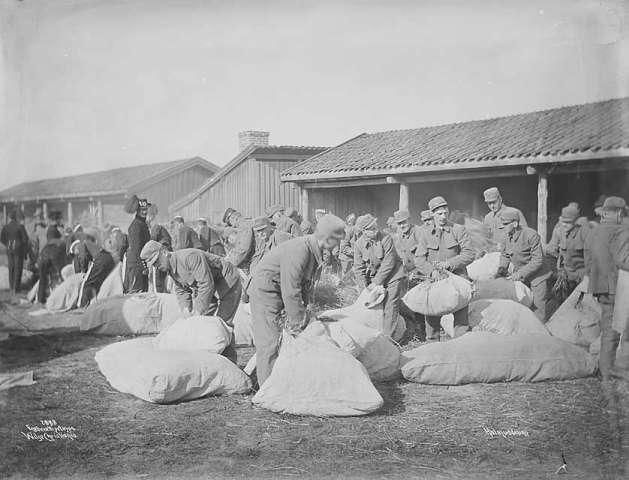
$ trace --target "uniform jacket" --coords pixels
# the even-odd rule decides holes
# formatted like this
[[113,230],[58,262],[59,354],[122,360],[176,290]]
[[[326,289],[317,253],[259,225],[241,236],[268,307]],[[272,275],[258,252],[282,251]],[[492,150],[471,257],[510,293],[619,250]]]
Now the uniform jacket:
[[276,226],[277,230],[288,233],[295,237],[302,236],[302,231],[299,225],[292,219],[286,215],[282,215],[277,222]]
[[115,262],[113,257],[110,253],[103,249],[101,249],[94,259],[89,275],[84,284],[86,288],[90,287],[93,288],[98,292],[103,282],[115,267]]
[[220,234],[215,230],[208,226],[204,226],[199,229],[198,236],[203,248],[201,249],[208,251],[213,247],[217,245],[222,245]]
[[355,229],[355,226],[347,225],[345,232],[346,232],[345,237],[341,241],[339,247],[339,258],[345,260],[353,260],[354,254],[354,245],[356,241],[356,237],[357,233]]
[[470,264],[474,259],[475,254],[472,248],[471,239],[467,231],[464,226],[449,222],[442,228],[434,226],[430,227],[423,227],[419,229],[419,241],[415,253],[415,265],[420,273],[427,276],[435,269],[434,262],[447,260],[450,267],[449,270],[456,274],[466,276],[466,266]]
[[511,263],[513,266],[513,273],[517,273],[523,277],[524,281],[528,283],[541,272],[543,264],[543,255],[539,233],[528,227],[518,227],[511,235],[506,236],[504,245],[501,252],[500,265],[501,269],[506,270]]
[[127,266],[132,266],[134,267],[142,264],[140,257],[140,253],[145,244],[150,240],[150,235],[149,228],[144,218],[136,216],[131,223],[128,229],[128,239],[127,260]]
[[0,242],[6,246],[8,252],[13,252],[18,255],[26,258],[29,248],[29,240],[24,226],[16,221],[12,220],[4,226],[0,234]]
[[411,271],[415,269],[415,254],[418,243],[419,244],[421,233],[420,227],[416,225],[412,225],[407,233],[402,233],[399,229],[393,236],[396,249],[405,266],[406,271]]
[[291,239],[282,243],[267,254],[257,266],[253,276],[251,288],[251,295],[256,297],[261,301],[277,302],[280,298],[286,313],[288,326],[292,330],[302,330],[307,323],[306,308],[311,299],[316,278],[323,261],[321,249],[314,235],[308,235]]
[[568,232],[564,232],[560,229],[553,236],[547,247],[547,252],[554,257],[560,257],[560,262],[568,274],[569,279],[575,281],[579,281],[583,279],[585,269],[584,250],[586,237],[590,230],[589,226],[575,224]]
[[586,239],[584,251],[585,257],[585,274],[589,277],[588,292],[594,294],[615,294],[618,272],[618,266],[614,260],[614,256],[612,252],[612,238],[619,244],[618,239],[622,232],[623,226],[615,223],[608,223],[603,219],[599,225],[592,229]]
[[150,229],[150,236],[151,240],[157,241],[168,249],[168,251],[172,251],[172,238],[170,234],[166,228],[162,225],[158,224],[153,224]]
[[500,229],[501,223],[500,214],[507,208],[512,208],[518,212],[520,218],[519,221],[521,227],[528,227],[525,217],[519,209],[512,207],[507,207],[504,203],[497,212],[490,211],[485,217],[483,223],[488,230],[491,238],[493,241],[502,245],[505,239],[505,234],[503,229]]
[[177,232],[177,239],[175,243],[175,250],[179,250],[193,248],[202,250],[203,246],[196,232],[190,227],[186,225],[182,225]]
[[255,270],[255,268],[266,254],[282,243],[295,237],[284,231],[274,230],[273,232],[265,242],[257,238],[256,239],[256,248],[251,260],[250,271],[252,275]]
[[364,234],[355,242],[354,249],[354,265],[353,267],[359,282],[366,286],[372,284],[386,286],[390,283],[401,280],[405,276],[403,264],[395,248],[392,236],[380,231],[375,239],[368,239]]
[[612,253],[616,266],[620,269],[629,271],[629,225],[625,224],[614,234],[611,240],[611,247]]
[[235,229],[235,239],[232,250],[228,254],[228,260],[237,267],[247,272],[249,271],[250,262],[255,251],[255,237],[251,221],[247,219],[243,219],[239,225]]
[[185,249],[172,252],[169,264],[169,273],[174,282],[174,289],[180,304],[184,309],[191,311],[193,294],[196,290],[196,313],[200,315],[206,315],[211,309],[212,300],[216,292],[219,298],[223,298],[234,285],[240,281],[239,274],[234,266],[219,256],[196,249]]

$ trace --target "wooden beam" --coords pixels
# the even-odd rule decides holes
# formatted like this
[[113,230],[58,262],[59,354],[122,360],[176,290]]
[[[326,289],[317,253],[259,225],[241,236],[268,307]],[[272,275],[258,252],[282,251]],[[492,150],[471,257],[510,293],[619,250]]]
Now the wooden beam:
[[44,218],[44,222],[47,222],[48,220],[48,211],[47,202],[44,201],[42,204],[42,213]]
[[69,225],[72,226],[73,224],[73,216],[72,203],[73,202],[69,201],[67,203],[67,220]]
[[301,196],[301,214],[303,219],[305,220],[309,220],[309,191],[306,187],[302,187]]
[[3,204],[3,224],[6,224],[7,222],[7,209],[6,204]]
[[399,183],[399,210],[403,210],[408,211],[410,202],[409,201],[409,187],[407,183]]
[[321,182],[311,182],[300,184],[305,188],[314,189],[337,188],[354,187],[358,187],[374,185],[386,185],[387,183],[386,178],[365,178],[365,179],[333,181]]
[[104,216],[102,200],[98,198],[97,205],[97,218],[98,226],[102,228],[104,221]]
[[540,171],[538,174],[538,184],[537,195],[538,199],[537,220],[537,231],[541,238],[543,244],[546,245],[547,241],[547,213],[548,191],[548,174],[544,171]]

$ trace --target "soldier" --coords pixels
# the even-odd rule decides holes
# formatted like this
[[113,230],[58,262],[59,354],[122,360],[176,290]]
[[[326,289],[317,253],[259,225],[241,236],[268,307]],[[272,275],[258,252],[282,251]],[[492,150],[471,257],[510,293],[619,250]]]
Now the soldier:
[[[416,249],[415,258],[415,264],[420,274],[435,279],[440,279],[446,270],[463,277],[467,276],[466,268],[474,259],[474,252],[471,245],[471,238],[464,226],[448,222],[449,210],[447,201],[441,195],[431,199],[428,204],[429,209],[433,217],[434,223],[431,227],[424,227],[421,231],[420,240]],[[460,336],[469,329],[468,314],[467,306],[454,313],[455,336]],[[440,317],[426,316],[426,340],[435,340],[439,338],[440,324]]]
[[339,259],[341,266],[340,277],[343,281],[351,273],[353,265],[354,249],[354,245],[356,238],[355,226],[356,220],[356,216],[354,213],[350,213],[346,218],[346,234],[344,238],[340,243],[339,250]]
[[551,238],[551,242],[546,246],[546,253],[557,258],[557,270],[565,273],[567,281],[567,295],[569,295],[583,279],[585,270],[584,255],[584,250],[585,240],[590,227],[588,224],[578,223],[579,211],[573,206],[568,206],[563,208],[559,220],[559,226],[558,233]]
[[432,214],[429,210],[425,210],[420,213],[420,219],[422,223],[422,225],[421,226],[426,228],[431,229],[434,227],[434,223],[433,219]]
[[[254,343],[256,350],[258,385],[262,385],[270,374],[277,356],[283,327],[294,337],[305,328],[309,320],[307,308],[313,292],[315,279],[322,265],[324,249],[334,249],[345,235],[345,225],[341,219],[332,215],[324,215],[317,224],[315,234],[294,238],[283,243],[269,252],[256,267],[250,288]],[[282,325],[282,314],[286,316],[286,326]]]
[[179,250],[193,248],[203,250],[203,246],[196,232],[190,227],[185,224],[183,217],[178,215],[173,218],[173,226],[175,234],[174,250]]
[[543,256],[540,235],[531,228],[520,226],[520,215],[516,208],[504,208],[500,214],[501,228],[504,232],[505,237],[499,266],[499,274],[512,280],[522,282],[530,286],[533,297],[533,309],[540,320],[545,323],[547,284],[548,273],[543,271]]
[[[228,326],[233,327],[233,319],[239,304],[242,292],[242,286],[238,272],[234,266],[223,258],[213,254],[196,249],[184,249],[170,252],[159,243],[151,240],[146,244],[141,253],[142,260],[150,267],[154,265],[158,269],[168,274],[173,280],[175,293],[182,310],[198,315],[214,315],[220,317]],[[231,342],[222,354],[234,362],[236,358],[233,334]],[[218,308],[213,300],[215,293],[218,298]]]
[[13,211],[9,215],[9,222],[4,226],[0,234],[0,241],[6,248],[8,267],[10,291],[12,295],[20,291],[24,260],[27,258],[29,250],[29,239],[25,228],[17,220],[17,212]]
[[385,290],[386,294],[383,305],[384,315],[384,334],[391,336],[397,324],[400,307],[400,299],[407,289],[407,279],[403,263],[396,250],[392,236],[379,230],[377,224],[377,219],[369,214],[358,217],[355,230],[361,234],[354,246],[354,271],[358,284],[371,290],[379,286]]
[[[159,211],[156,204],[150,204],[147,210],[146,222],[149,227],[150,239],[156,241],[164,246],[169,251],[173,251],[173,242],[170,233],[166,227],[155,220]],[[156,269],[154,270],[149,269],[152,276],[153,274],[152,280],[154,284],[155,292],[160,293],[167,293],[167,274]]]
[[303,235],[300,226],[292,219],[285,215],[285,208],[280,205],[275,205],[267,208],[266,212],[268,217],[278,230],[288,233],[295,237]]
[[[601,210],[601,223],[591,230],[585,241],[585,274],[589,277],[588,292],[596,297],[601,307],[601,317],[600,321],[601,335],[601,343],[599,359],[599,370],[603,382],[609,382],[614,371],[614,363],[616,352],[620,339],[620,334],[612,328],[613,311],[617,293],[627,292],[616,292],[616,286],[618,275],[618,264],[622,264],[622,258],[615,257],[612,245],[627,243],[618,241],[618,235],[626,235],[623,221],[627,214],[627,205],[623,198],[612,196],[605,200]],[[629,342],[624,338],[622,348],[624,352],[629,351]]]
[[232,208],[228,208],[225,212],[223,218],[223,223],[233,229],[235,238],[232,248],[226,258],[234,265],[248,274],[250,262],[255,251],[255,236],[252,227],[252,222],[248,219],[243,218],[241,213]]
[[[488,230],[491,240],[496,243],[497,252],[501,250],[504,243],[504,230],[500,228],[500,213],[506,208],[514,208],[512,207],[507,207],[504,203],[498,188],[496,187],[487,188],[483,193],[484,199],[490,211],[485,217],[483,223]],[[525,217],[519,209],[515,209],[519,215],[519,225],[523,227],[528,227]]]
[[399,210],[393,213],[396,225],[396,232],[393,236],[397,252],[404,264],[405,271],[409,273],[415,270],[415,251],[417,247],[421,233],[420,228],[416,225],[410,223],[410,212],[403,210]]
[[124,279],[124,289],[125,293],[148,292],[148,273],[140,257],[143,246],[150,240],[150,232],[146,220],[148,209],[150,205],[147,199],[140,199],[134,194],[129,200],[125,206],[127,213],[135,213],[135,216],[128,229],[128,248],[126,252],[126,267]]

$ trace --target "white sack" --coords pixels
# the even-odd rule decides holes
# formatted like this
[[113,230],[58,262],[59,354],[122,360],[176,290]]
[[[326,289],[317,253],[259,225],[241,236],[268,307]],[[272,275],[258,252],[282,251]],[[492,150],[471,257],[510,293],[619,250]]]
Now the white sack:
[[163,330],[154,340],[155,347],[160,350],[206,350],[215,353],[222,353],[231,342],[232,332],[231,328],[226,325],[223,320],[218,317],[212,316],[192,316],[194,317],[184,318],[178,320]]
[[64,312],[76,307],[80,289],[85,273],[79,273],[77,274],[73,274],[56,287],[52,289],[49,296],[46,301],[46,309],[50,312]]
[[580,303],[577,303],[583,290],[582,286],[578,286],[555,312],[546,324],[547,328],[552,335],[574,344],[583,346],[587,348],[600,334],[601,307],[595,298],[590,294],[584,294]]
[[533,298],[530,288],[520,281],[515,281],[504,278],[497,278],[497,279],[478,281],[475,284],[473,300],[490,299],[503,299],[516,301],[527,307],[531,307],[533,303]]
[[501,254],[500,252],[491,252],[476,260],[466,267],[468,275],[471,280],[487,280],[495,278],[497,276],[498,272]]
[[62,268],[60,273],[62,278],[64,281],[70,277],[72,275],[76,274],[73,263],[66,265]]
[[251,311],[249,303],[240,303],[233,320],[234,327],[235,345],[242,345],[253,346],[253,331]]
[[447,278],[435,282],[431,281],[427,281],[420,283],[411,289],[403,298],[404,303],[413,311],[424,315],[435,316],[440,316],[455,312],[465,307],[469,304],[472,296],[472,284],[465,279],[457,275],[449,274]]
[[343,351],[324,337],[310,337],[301,335],[295,339],[284,333],[283,342],[272,372],[252,400],[254,404],[277,413],[286,413],[298,415],[329,416],[351,416],[364,415],[372,412],[383,406],[383,399],[370,381],[364,366],[349,354]]
[[549,333],[545,326],[531,310],[524,306],[512,300],[497,299],[495,300],[479,300],[471,302],[469,306],[469,324],[473,331],[485,331],[503,335],[530,334],[537,334],[548,335]]
[[629,271],[619,269],[616,290],[615,302],[613,316],[612,327],[614,330],[622,335],[629,333]]
[[95,358],[100,370],[114,389],[124,393],[128,393],[147,401],[155,403],[168,403],[199,398],[208,395],[244,394],[251,390],[251,380],[234,364],[226,358],[218,354],[202,350],[194,351],[165,351],[154,349],[153,338],[138,338],[109,345],[97,352]]

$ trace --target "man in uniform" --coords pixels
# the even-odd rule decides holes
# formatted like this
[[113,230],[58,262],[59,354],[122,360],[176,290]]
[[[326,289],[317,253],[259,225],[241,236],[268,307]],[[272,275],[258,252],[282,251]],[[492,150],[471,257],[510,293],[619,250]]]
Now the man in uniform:
[[400,311],[400,300],[407,290],[407,278],[403,262],[396,250],[393,237],[378,229],[377,219],[369,214],[358,217],[355,227],[360,236],[355,243],[354,250],[354,272],[359,286],[371,290],[377,287],[383,288],[386,292],[383,307],[384,321],[383,319],[384,334],[392,336],[395,329]]
[[150,232],[146,220],[148,209],[150,205],[147,199],[140,199],[134,196],[135,201],[131,208],[136,207],[135,212],[135,216],[128,229],[128,247],[126,253],[126,267],[124,281],[124,289],[125,293],[148,292],[148,273],[140,257],[143,246],[150,240]]
[[182,216],[178,215],[173,218],[173,227],[175,234],[174,250],[179,250],[193,248],[203,250],[203,246],[196,232],[190,227],[186,225]]
[[[173,280],[175,293],[182,310],[197,315],[214,315],[219,317],[228,325],[233,327],[233,320],[239,304],[242,292],[242,286],[239,274],[234,266],[223,258],[213,254],[196,249],[184,249],[170,252],[159,243],[151,240],[146,244],[141,253],[141,257],[148,267],[155,265],[157,269],[167,273]],[[234,336],[230,345],[222,354],[235,362]],[[218,308],[214,300],[215,293],[218,298]]]
[[[103,283],[107,277],[115,267],[115,262],[111,253],[98,245],[97,232],[85,231],[90,238],[84,241],[90,242],[88,248],[92,249],[96,246],[98,250],[93,256],[93,260],[89,265],[85,279],[81,286],[78,302],[78,307],[85,307],[89,305],[90,301],[96,297]],[[91,238],[95,238],[93,244]]]
[[344,238],[340,243],[339,248],[339,259],[341,267],[340,276],[341,281],[347,278],[352,270],[354,254],[354,244],[356,240],[356,234],[355,230],[356,216],[354,213],[350,213],[346,218],[346,234]]
[[501,229],[505,232],[499,267],[499,275],[505,276],[514,281],[521,281],[531,288],[534,310],[540,321],[545,322],[547,284],[546,286],[547,275],[543,275],[543,256],[540,235],[531,228],[520,226],[520,216],[517,210],[512,208],[504,208],[500,214]]
[[[426,277],[441,279],[445,270],[463,277],[467,276],[466,268],[474,259],[474,252],[472,248],[470,236],[464,226],[450,222],[448,218],[450,213],[447,201],[440,195],[429,200],[428,206],[434,220],[432,227],[426,227],[422,229],[415,255],[415,264],[419,273]],[[455,336],[459,336],[469,330],[468,313],[467,306],[457,312],[453,312],[454,318]],[[426,340],[435,340],[439,338],[440,324],[440,317],[426,316]]]
[[[487,189],[483,193],[484,199],[490,211],[485,217],[483,223],[488,230],[491,240],[497,245],[497,251],[501,250],[504,243],[504,230],[500,228],[500,215],[504,209],[514,207],[507,207],[504,203],[501,195],[497,187],[492,187]],[[519,215],[519,225],[526,227],[528,226],[525,218],[521,211],[515,208]]]
[[396,232],[393,236],[394,241],[397,252],[404,264],[405,271],[409,273],[415,270],[415,251],[417,247],[421,233],[419,226],[410,223],[410,212],[403,210],[399,210],[393,213],[396,225]]
[[17,220],[17,212],[13,211],[9,215],[9,221],[2,229],[0,236],[0,241],[6,248],[8,267],[10,291],[12,295],[20,291],[24,260],[27,258],[29,250],[29,239],[25,228]]
[[227,259],[238,268],[247,273],[249,272],[249,267],[255,248],[255,236],[252,227],[252,222],[248,219],[243,218],[241,213],[232,208],[227,208],[223,217],[223,223],[235,231],[235,239],[233,247],[227,256]]
[[285,208],[281,205],[274,205],[266,209],[267,216],[275,226],[277,230],[287,233],[295,237],[303,235],[300,226],[292,219],[285,214]]
[[[625,234],[626,226],[622,223],[627,214],[627,205],[623,198],[612,196],[605,200],[601,210],[601,223],[591,230],[585,241],[585,274],[589,277],[588,292],[596,297],[601,307],[601,344],[599,358],[599,371],[604,382],[609,382],[614,372],[614,365],[617,349],[620,339],[620,334],[612,328],[613,313],[617,293],[627,294],[627,292],[616,292],[616,287],[618,276],[618,267],[623,259],[615,257],[612,245],[619,243],[617,236]],[[625,352],[629,351],[629,340],[624,336],[621,351]]]
[[[332,215],[326,215],[319,220],[314,234],[291,239],[281,244],[269,252],[255,268],[250,290],[254,344],[256,348],[256,359],[258,384],[262,385],[270,375],[278,353],[283,327],[290,334],[295,336],[307,326],[309,319],[307,310],[314,288],[315,279],[322,265],[324,249],[330,250],[337,246],[345,234],[345,225],[341,219]],[[286,316],[286,326],[282,325],[282,315]]]

